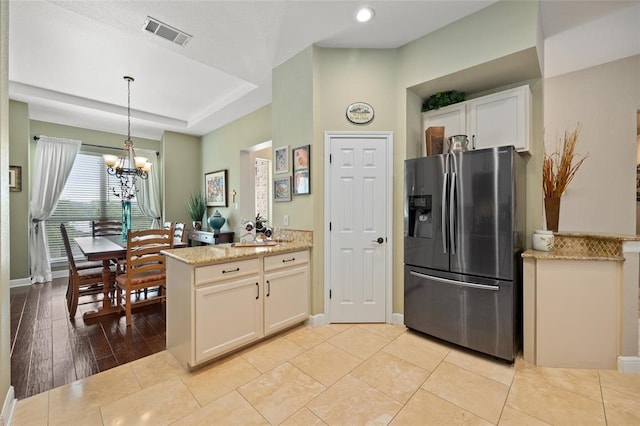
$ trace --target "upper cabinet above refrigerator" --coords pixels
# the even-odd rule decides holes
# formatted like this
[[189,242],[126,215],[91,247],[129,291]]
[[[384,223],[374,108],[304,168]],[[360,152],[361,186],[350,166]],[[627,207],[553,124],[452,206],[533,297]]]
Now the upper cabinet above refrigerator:
[[531,93],[527,85],[492,94],[423,113],[423,126],[425,131],[428,127],[445,126],[445,139],[456,134],[466,134],[470,142],[469,149],[477,149],[512,145],[520,152],[528,152],[531,135]]

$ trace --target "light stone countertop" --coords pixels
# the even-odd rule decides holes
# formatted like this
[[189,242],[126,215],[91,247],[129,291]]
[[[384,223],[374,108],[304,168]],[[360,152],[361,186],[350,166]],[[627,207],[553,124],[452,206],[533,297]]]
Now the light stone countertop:
[[638,241],[640,237],[636,235],[608,234],[604,233],[573,232],[560,231],[562,232],[554,232],[555,242],[555,248],[551,251],[541,251],[530,249],[525,251],[522,255],[523,258],[532,258],[542,260],[578,260],[601,261],[624,261],[625,259],[623,252],[623,243]]
[[313,246],[309,243],[293,241],[291,242],[280,242],[274,246],[244,247],[234,247],[233,244],[221,244],[182,248],[161,251],[167,256],[187,264],[196,266],[228,262],[230,261],[247,259],[260,256],[266,256],[308,249]]
[[523,258],[534,258],[538,260],[576,260],[599,261],[625,261],[624,257],[620,256],[612,256],[581,253],[571,250],[540,251],[532,249],[527,249],[522,255]]

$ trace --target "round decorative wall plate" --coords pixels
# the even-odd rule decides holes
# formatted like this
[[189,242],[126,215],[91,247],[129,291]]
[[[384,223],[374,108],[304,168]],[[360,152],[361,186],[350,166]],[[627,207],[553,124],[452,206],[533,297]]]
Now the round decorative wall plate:
[[349,121],[355,124],[364,124],[368,123],[373,120],[374,116],[374,111],[373,107],[369,104],[364,102],[356,102],[349,105],[346,110],[346,116]]

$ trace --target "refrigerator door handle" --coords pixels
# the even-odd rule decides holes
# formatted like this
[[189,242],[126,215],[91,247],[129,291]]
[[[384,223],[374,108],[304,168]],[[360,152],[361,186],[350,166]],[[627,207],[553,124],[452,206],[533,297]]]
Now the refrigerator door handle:
[[457,285],[457,286],[474,288],[478,289],[494,291],[498,291],[501,289],[496,281],[496,285],[491,285],[474,283],[462,282],[449,279],[432,276],[413,271],[409,271],[411,275],[421,278],[430,279],[430,280],[446,284]]
[[456,202],[455,198],[456,178],[456,173],[452,171],[451,176],[449,200],[449,230],[450,250],[451,254],[456,255],[456,243],[455,239],[456,235]]
[[442,235],[443,253],[447,254],[447,211],[446,206],[447,202],[446,197],[446,192],[448,180],[448,173],[445,172],[444,175],[441,196],[441,229]]

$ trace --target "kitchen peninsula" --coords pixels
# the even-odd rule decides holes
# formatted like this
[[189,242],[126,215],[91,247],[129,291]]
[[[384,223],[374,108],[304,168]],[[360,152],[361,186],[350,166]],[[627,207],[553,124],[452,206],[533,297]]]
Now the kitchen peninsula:
[[288,231],[279,234],[275,244],[247,247],[231,244],[212,245],[166,250],[167,264],[167,348],[185,369],[189,370],[209,361],[307,320],[309,315],[310,251],[312,244],[312,231]]
[[538,366],[553,367],[612,369],[627,372],[639,372],[640,360],[638,356],[638,284],[639,264],[638,255],[640,244],[638,236],[561,232],[555,234],[555,249],[551,252],[528,250],[523,253],[524,266],[523,311],[523,359]]

